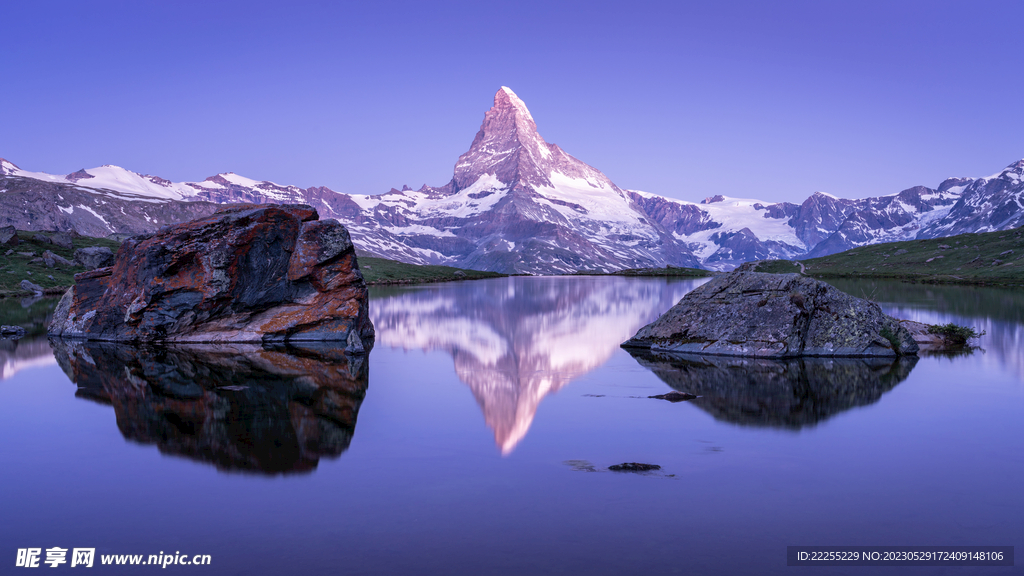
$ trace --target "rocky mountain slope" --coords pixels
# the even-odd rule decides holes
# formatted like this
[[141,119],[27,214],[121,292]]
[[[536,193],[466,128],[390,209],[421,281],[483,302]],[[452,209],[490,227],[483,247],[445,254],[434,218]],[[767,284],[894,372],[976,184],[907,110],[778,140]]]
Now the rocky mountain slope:
[[713,196],[696,203],[621,188],[596,169],[541,138],[529,109],[509,88],[499,89],[470,148],[457,160],[451,181],[439,187],[393,189],[380,195],[347,195],[322,187],[300,188],[223,173],[199,182],[177,183],[110,165],[61,176],[28,172],[0,158],[0,225],[12,224],[21,229],[64,229],[95,236],[152,231],[165,224],[211,214],[218,203],[309,203],[324,217],[344,221],[360,250],[400,261],[504,272],[549,273],[648,267],[681,266],[728,270],[746,261],[824,256],[866,244],[1017,227],[1023,221],[1024,160],[988,178],[950,178],[933,188],[917,186],[892,195],[852,200],[817,192],[800,204]]

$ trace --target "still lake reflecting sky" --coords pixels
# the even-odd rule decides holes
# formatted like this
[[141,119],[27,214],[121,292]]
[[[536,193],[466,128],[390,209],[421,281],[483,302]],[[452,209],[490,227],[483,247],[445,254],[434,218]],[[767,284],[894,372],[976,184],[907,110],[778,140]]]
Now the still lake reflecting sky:
[[[879,284],[843,286],[856,295],[863,288],[890,311],[935,322],[955,321],[989,330],[975,354],[894,362],[844,361],[751,362],[746,360],[635,358],[617,346],[643,324],[669,307],[695,283],[648,279],[586,278],[514,278],[372,291],[370,301],[379,341],[363,365],[323,350],[214,349],[144,350],[94,344],[56,353],[39,335],[0,346],[5,377],[0,384],[0,574],[18,547],[93,547],[101,554],[156,554],[166,550],[213,555],[212,573],[481,574],[786,574],[786,545],[1024,545],[1024,398],[1019,341],[1024,307],[1017,292]],[[659,463],[661,472],[643,474],[606,472],[607,466],[626,461]],[[646,398],[677,388],[703,397],[676,404]],[[5,316],[38,325],[40,312],[14,306]],[[958,573],[1010,574],[1015,568],[988,568]],[[96,573],[127,574],[146,570],[95,567]],[[899,569],[857,568],[858,573],[903,574]],[[840,570],[799,568],[809,574],[843,574]]]

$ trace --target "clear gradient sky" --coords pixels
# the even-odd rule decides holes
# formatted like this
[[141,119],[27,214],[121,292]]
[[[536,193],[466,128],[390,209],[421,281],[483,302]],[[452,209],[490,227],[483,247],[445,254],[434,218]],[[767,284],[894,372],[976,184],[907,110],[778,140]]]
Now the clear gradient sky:
[[450,180],[456,158],[468,148],[498,87],[508,85],[528,104],[544,138],[606,173],[617,185],[694,201],[716,194],[798,202],[817,190],[851,198],[894,193],[916,184],[934,186],[947,176],[987,176],[1024,156],[1024,36],[1024,1],[604,2],[507,1],[427,2],[110,1],[68,2],[6,0],[0,7],[0,155],[28,170],[62,173],[109,163],[182,182],[230,171],[257,179],[302,186],[324,185],[344,193],[373,194],[404,185],[441,185]]

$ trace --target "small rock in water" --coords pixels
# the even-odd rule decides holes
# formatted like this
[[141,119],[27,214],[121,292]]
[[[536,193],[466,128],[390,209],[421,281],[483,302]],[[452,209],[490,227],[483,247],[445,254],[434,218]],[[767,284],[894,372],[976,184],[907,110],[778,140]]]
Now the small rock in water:
[[584,460],[569,460],[562,462],[571,467],[573,471],[596,472],[594,465],[588,461]]
[[20,326],[6,325],[2,325],[0,328],[0,335],[7,337],[12,337],[15,339],[21,338],[25,333],[25,329]]
[[609,466],[608,470],[617,471],[642,472],[662,469],[660,465],[632,462],[628,462]]
[[697,396],[692,394],[674,391],[665,394],[649,396],[647,398],[667,400],[674,403],[691,400],[697,398]]

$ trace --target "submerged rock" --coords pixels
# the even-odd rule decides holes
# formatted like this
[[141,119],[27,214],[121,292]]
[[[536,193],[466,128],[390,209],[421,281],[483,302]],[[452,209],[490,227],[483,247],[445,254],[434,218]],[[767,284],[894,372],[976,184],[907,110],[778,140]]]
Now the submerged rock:
[[156,342],[291,342],[332,341],[344,342],[346,351],[359,354],[373,346],[374,331],[368,315],[367,292],[347,230],[335,220],[319,221],[316,210],[304,205],[235,205],[225,207],[208,217],[164,228],[153,234],[128,238],[118,251],[114,265],[75,275],[76,283],[59,302],[49,331],[52,336],[107,341]]
[[769,274],[749,272],[735,272],[718,276],[687,294],[682,300],[654,322],[640,329],[623,347],[646,349],[656,352],[692,353],[704,355],[773,357],[827,356],[832,357],[893,357],[917,353],[918,347],[910,334],[898,321],[884,314],[877,304],[851,296],[826,283],[797,274]]
[[698,396],[693,394],[682,392],[674,391],[665,394],[648,396],[651,399],[662,399],[674,403],[696,399]]
[[633,462],[628,462],[620,464],[612,465],[608,469],[614,471],[645,472],[646,471],[660,470],[661,466],[659,465]]

